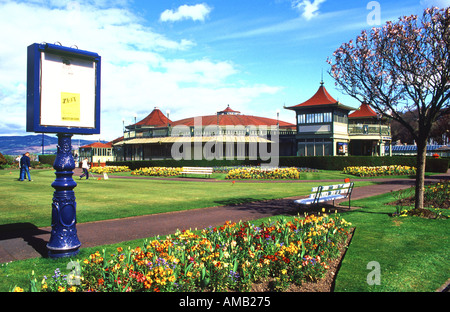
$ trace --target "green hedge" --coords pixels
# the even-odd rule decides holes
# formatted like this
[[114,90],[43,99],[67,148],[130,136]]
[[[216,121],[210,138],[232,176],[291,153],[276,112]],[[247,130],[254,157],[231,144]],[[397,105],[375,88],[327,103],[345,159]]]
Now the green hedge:
[[[280,157],[280,166],[287,166],[304,167],[327,170],[343,170],[343,168],[351,166],[386,166],[391,165],[416,166],[416,157],[412,156],[387,156],[383,157],[361,156],[347,156],[343,157],[323,156],[310,157],[306,156],[300,156],[296,157]],[[449,166],[449,161],[446,159],[436,159],[431,157],[427,157],[426,166],[426,172],[433,172],[446,173]]]
[[[305,156],[295,156],[293,157],[280,157],[279,162],[279,167],[302,167],[326,170],[343,170],[343,168],[351,166],[376,166],[393,165],[416,166],[416,158],[412,156],[373,157],[369,156],[348,156],[344,157],[322,156],[311,157]],[[127,166],[132,170],[147,167],[175,167],[190,166],[209,167],[232,166],[257,166],[261,164],[261,160],[183,160],[179,161],[173,160],[158,160],[136,161],[121,161],[107,162],[107,166]],[[426,164],[426,171],[443,173],[447,172],[449,165],[449,159],[436,159],[429,157]]]
[[194,167],[209,167],[232,166],[257,166],[261,164],[261,160],[214,160],[182,160],[178,161],[176,160],[168,159],[166,160],[156,160],[134,161],[114,161],[106,163],[107,166],[128,166],[132,170],[148,167],[181,167],[185,166]]
[[39,155],[39,162],[42,164],[47,164],[53,166],[54,162],[56,158],[56,155],[54,154],[51,154],[47,155]]

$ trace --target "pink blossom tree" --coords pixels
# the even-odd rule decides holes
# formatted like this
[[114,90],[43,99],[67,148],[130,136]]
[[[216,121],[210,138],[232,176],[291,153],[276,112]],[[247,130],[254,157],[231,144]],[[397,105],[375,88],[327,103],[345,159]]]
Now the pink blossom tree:
[[[362,102],[370,103],[374,110],[386,117],[391,118],[401,123],[412,135],[417,145],[417,167],[415,209],[423,208],[426,150],[426,145],[433,123],[443,114],[449,112],[450,94],[450,7],[445,9],[431,8],[426,9],[421,18],[415,15],[401,17],[395,22],[389,21],[382,27],[363,32],[357,38],[341,45],[327,61],[331,66],[330,74],[335,80],[338,87],[346,93]],[[416,113],[416,126],[404,119],[402,113],[409,112]]]

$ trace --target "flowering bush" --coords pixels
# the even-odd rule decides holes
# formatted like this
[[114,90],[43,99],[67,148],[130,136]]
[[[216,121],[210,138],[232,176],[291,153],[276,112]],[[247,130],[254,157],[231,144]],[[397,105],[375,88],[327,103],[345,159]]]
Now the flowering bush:
[[450,208],[450,204],[449,200],[450,196],[450,181],[444,180],[438,183],[425,186],[424,195],[424,201],[429,204],[432,204],[433,207]]
[[131,171],[128,166],[107,166],[103,167],[93,167],[89,170],[93,173],[101,174],[106,173],[124,172],[128,172]]
[[133,175],[154,176],[165,176],[163,177],[169,176],[173,176],[180,175],[182,171],[182,167],[145,167],[147,168],[142,168],[135,170],[130,173]]
[[226,179],[279,179],[299,179],[300,175],[300,171],[301,172],[311,169],[300,169],[295,167],[285,168],[266,169],[258,167],[243,167],[229,170]]
[[356,167],[348,167],[344,168],[343,173],[346,174],[351,174],[362,177],[371,176],[399,175],[412,175],[416,174],[416,169],[415,167],[395,165],[385,166],[368,167],[364,166]]
[[178,231],[173,235],[147,242],[133,249],[117,248],[117,253],[107,256],[105,250],[91,254],[89,258],[81,262],[81,273],[79,285],[74,285],[57,270],[52,278],[44,278],[41,283],[41,291],[150,291],[158,292],[185,291],[226,291],[230,290],[245,291],[250,289],[253,283],[273,278],[276,290],[285,290],[291,283],[300,284],[306,280],[319,280],[329,268],[328,263],[339,255],[339,244],[347,238],[351,225],[337,215],[331,217],[324,214],[317,216],[313,215],[302,218],[282,219],[276,222],[270,222],[257,226],[249,222],[226,222],[223,226],[206,228],[197,234],[189,230]]

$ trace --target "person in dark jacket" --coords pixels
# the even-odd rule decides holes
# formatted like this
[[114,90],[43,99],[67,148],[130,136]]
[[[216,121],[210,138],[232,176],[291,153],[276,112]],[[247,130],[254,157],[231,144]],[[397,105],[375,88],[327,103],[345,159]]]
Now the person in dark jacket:
[[20,162],[21,168],[20,182],[21,181],[23,181],[26,173],[28,176],[28,180],[31,181],[30,170],[30,165],[31,167],[30,161],[29,154],[27,151],[22,157]]

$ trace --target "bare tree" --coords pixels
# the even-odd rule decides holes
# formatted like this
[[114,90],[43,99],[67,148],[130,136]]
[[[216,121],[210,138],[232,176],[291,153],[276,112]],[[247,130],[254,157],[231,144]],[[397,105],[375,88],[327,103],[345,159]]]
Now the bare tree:
[[[335,80],[337,85],[346,93],[362,102],[367,102],[379,113],[401,123],[412,135],[417,145],[417,167],[415,209],[423,209],[424,180],[426,156],[426,144],[434,121],[444,113],[450,111],[444,108],[449,107],[450,97],[450,7],[445,9],[431,8],[426,9],[421,18],[415,15],[401,17],[395,22],[389,21],[382,27],[363,32],[357,38],[341,45],[327,61],[331,66],[330,74]],[[415,112],[417,116],[417,127],[413,127],[403,116],[405,112]]]

